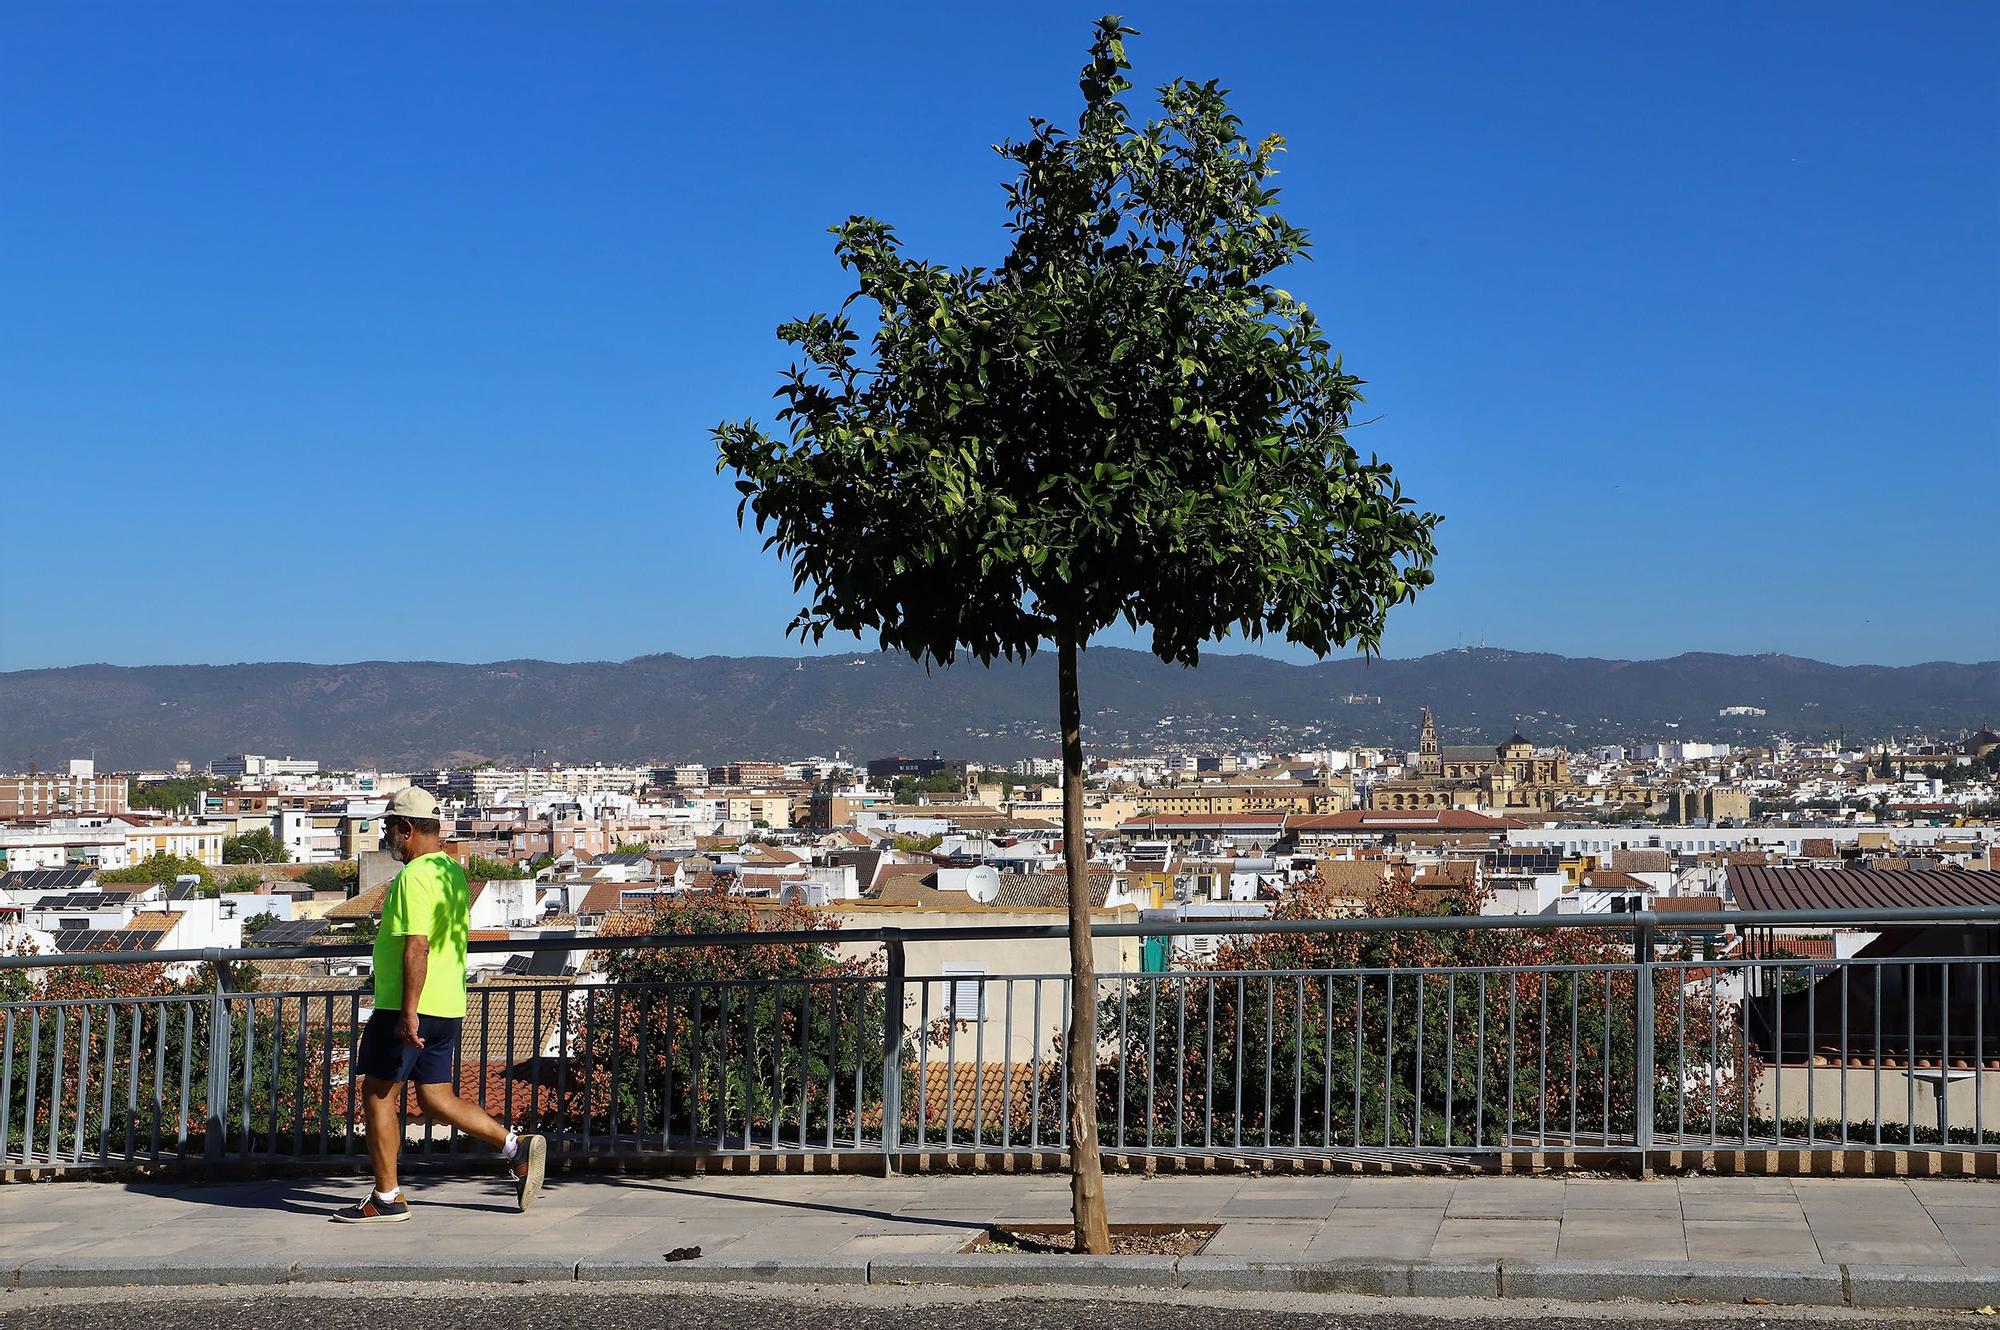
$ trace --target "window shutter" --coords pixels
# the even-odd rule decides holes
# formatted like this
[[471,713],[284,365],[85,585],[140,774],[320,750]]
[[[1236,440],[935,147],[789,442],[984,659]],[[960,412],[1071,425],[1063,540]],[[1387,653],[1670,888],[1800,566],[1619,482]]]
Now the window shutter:
[[984,1021],[983,982],[985,971],[982,966],[965,964],[948,964],[943,967],[943,975],[948,982],[948,998],[951,1018],[956,1021]]

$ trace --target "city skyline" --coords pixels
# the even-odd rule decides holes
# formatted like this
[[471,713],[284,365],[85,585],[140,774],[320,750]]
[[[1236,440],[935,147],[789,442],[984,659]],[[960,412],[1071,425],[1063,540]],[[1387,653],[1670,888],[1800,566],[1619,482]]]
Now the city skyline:
[[[939,262],[990,263],[1001,251],[998,139],[1076,114],[1075,63],[1099,6],[1041,5],[999,15],[794,8],[775,21],[693,11],[359,11],[318,9],[12,12],[2,21],[16,71],[0,130],[17,186],[0,273],[20,314],[0,335],[0,410],[18,538],[63,558],[5,574],[0,670],[117,664],[802,654],[782,633],[797,605],[783,567],[734,523],[734,490],[714,473],[708,427],[768,408],[784,359],[775,324],[833,304],[841,285],[825,228],[854,211],[879,215]],[[1914,24],[1888,10],[1473,13],[1435,8],[1335,14],[1263,8],[1249,24],[1183,5],[1129,9],[1140,90],[1177,76],[1219,79],[1253,135],[1286,134],[1283,210],[1315,235],[1317,259],[1286,279],[1318,312],[1382,418],[1353,437],[1394,464],[1418,503],[1443,515],[1437,585],[1391,617],[1384,654],[1403,660],[1473,643],[1612,659],[1777,652],[1841,664],[2000,659],[2000,618],[1979,612],[2000,534],[1964,510],[2000,483],[2000,261],[1989,241],[2000,218],[2000,98],[1984,71],[2000,42],[2000,13],[1943,6]],[[413,567],[436,591],[413,602],[386,594]]]

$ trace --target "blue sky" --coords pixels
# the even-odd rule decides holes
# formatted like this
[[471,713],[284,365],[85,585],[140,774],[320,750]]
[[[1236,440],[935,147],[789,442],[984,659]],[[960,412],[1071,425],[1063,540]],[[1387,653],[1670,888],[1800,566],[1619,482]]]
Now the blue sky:
[[[912,251],[955,264],[1001,253],[998,141],[1036,115],[1070,120],[1093,6],[324,5],[9,5],[1,15],[0,492],[11,555],[0,569],[0,669],[69,664],[783,652],[793,600],[783,568],[739,530],[706,433],[718,419],[766,414],[784,356],[772,328],[844,293],[824,228],[854,211],[892,220]],[[2000,5],[1135,5],[1137,79],[1219,78],[1253,134],[1285,133],[1284,211],[1314,233],[1317,257],[1287,282],[1318,310],[1382,418],[1356,440],[1395,463],[1422,505],[1444,514],[1437,586],[1391,622],[1391,656],[1477,643],[1605,656],[1781,651],[1844,662],[1999,658],[2000,470]]]

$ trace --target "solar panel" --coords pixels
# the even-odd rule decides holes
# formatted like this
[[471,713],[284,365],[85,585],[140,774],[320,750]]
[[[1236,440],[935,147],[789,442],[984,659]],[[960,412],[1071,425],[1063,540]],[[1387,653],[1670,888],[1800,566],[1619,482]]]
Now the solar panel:
[[57,952],[67,954],[152,950],[164,933],[124,929],[61,929],[53,934]]
[[20,870],[0,872],[0,890],[11,892],[32,891],[55,891],[86,886],[97,873],[93,868],[64,868],[66,869]]
[[33,902],[34,908],[54,910],[78,910],[89,911],[123,905],[137,892],[70,892],[45,895]]
[[329,927],[325,920],[302,920],[280,921],[267,925],[255,934],[246,936],[244,945],[261,947],[302,945]]
[[[531,953],[527,973],[539,976],[561,976],[565,971],[565,962],[567,953],[554,950],[545,950]],[[557,934],[545,934],[545,936],[568,936]]]

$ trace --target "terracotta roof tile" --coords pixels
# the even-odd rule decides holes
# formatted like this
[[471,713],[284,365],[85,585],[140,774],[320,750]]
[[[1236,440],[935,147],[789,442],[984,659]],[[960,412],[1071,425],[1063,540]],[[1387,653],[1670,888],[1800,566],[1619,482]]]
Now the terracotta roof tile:
[[379,915],[389,884],[385,882],[340,903],[328,910],[324,917],[330,920],[367,920]]

